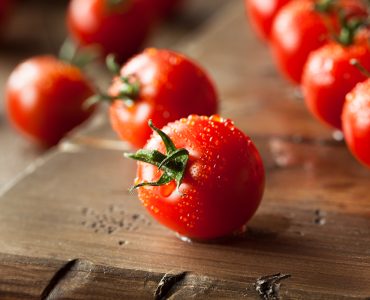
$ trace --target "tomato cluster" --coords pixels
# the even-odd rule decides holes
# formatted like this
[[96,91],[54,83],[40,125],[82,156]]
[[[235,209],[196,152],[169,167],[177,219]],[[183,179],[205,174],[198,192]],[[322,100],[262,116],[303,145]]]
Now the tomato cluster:
[[[20,64],[9,77],[6,95],[8,114],[13,124],[25,135],[43,146],[49,147],[58,143],[67,133],[90,117],[96,105],[86,108],[84,104],[96,91],[90,81],[75,64],[78,60],[69,57],[61,59],[50,56],[38,56],[29,59]],[[111,53],[115,54],[119,60],[124,61],[138,51],[156,20],[171,13],[182,0],[119,0],[115,1],[105,0],[71,0],[67,12],[66,21],[70,34],[75,40],[79,47],[90,46],[96,46],[102,56]],[[8,0],[1,0],[0,5],[0,23],[8,14],[12,1]],[[119,38],[115,35],[119,31]],[[215,113],[214,109],[208,113]],[[161,121],[159,125],[165,125]]]
[[[150,118],[157,126],[162,127],[170,122],[192,114],[205,115],[211,115],[217,112],[218,104],[218,97],[212,82],[204,70],[182,54],[172,51],[151,48],[135,56],[124,65],[115,77],[109,90],[109,94],[114,100],[110,108],[110,118],[112,126],[121,138],[137,148],[143,147],[150,136],[151,132],[150,128],[146,126]],[[126,92],[130,85],[126,79],[131,80],[131,87],[137,83],[137,90],[134,95]]]
[[[111,125],[121,138],[135,147],[145,147],[133,154],[126,155],[139,161],[135,187],[143,204],[158,221],[180,234],[189,238],[202,240],[217,238],[239,230],[253,215],[261,200],[264,187],[264,173],[263,164],[258,152],[250,139],[234,126],[232,122],[215,115],[208,117],[217,111],[218,99],[214,86],[205,71],[185,56],[176,52],[151,48],[135,56],[122,67],[114,78],[108,92],[108,97],[112,102],[110,109]],[[153,123],[161,127],[165,126],[162,131],[153,125]],[[157,133],[150,137],[152,130]],[[150,126],[146,126],[149,118]]]
[[[254,0],[246,0],[245,4],[253,27],[257,27],[257,33],[265,32],[264,36],[268,41],[277,63],[278,68],[285,77],[293,83],[301,86],[307,108],[316,119],[329,126],[344,131],[344,136],[349,147],[356,157],[369,166],[370,154],[368,150],[369,133],[368,126],[370,115],[365,113],[366,101],[369,97],[364,84],[355,86],[366,79],[365,75],[350,62],[354,61],[365,70],[370,70],[370,48],[369,9],[366,1],[358,0],[311,0],[289,1],[274,0],[270,1],[268,7],[263,0],[257,5]],[[359,109],[353,108],[362,106],[361,114]],[[342,110],[346,100],[346,107]]]
[[[80,62],[78,51],[64,56],[63,60],[50,55],[37,56],[20,63],[9,76],[6,93],[8,115],[16,128],[39,144],[49,147],[58,143],[66,134],[91,116],[100,100],[110,101],[109,114],[112,127],[120,138],[135,148],[145,148],[125,156],[138,160],[136,186],[141,202],[159,222],[187,238],[206,240],[221,237],[241,230],[258,208],[264,191],[264,167],[258,151],[251,140],[229,120],[216,115],[219,104],[218,95],[213,82],[207,73],[194,61],[182,54],[171,50],[150,48],[137,53],[153,24],[161,17],[167,16],[183,1],[165,0],[70,0],[66,20],[71,36],[80,47],[97,46],[101,55],[107,57],[108,68],[115,73],[110,86],[104,93],[95,87],[75,62]],[[71,50],[64,45],[63,49]]]

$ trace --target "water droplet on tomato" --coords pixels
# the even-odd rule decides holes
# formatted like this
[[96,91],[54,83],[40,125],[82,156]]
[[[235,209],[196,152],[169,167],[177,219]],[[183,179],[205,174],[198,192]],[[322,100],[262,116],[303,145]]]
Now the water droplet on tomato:
[[227,119],[225,121],[224,119],[224,124],[227,128],[228,127],[234,128],[234,122],[232,120],[228,119]]
[[167,184],[160,187],[160,193],[163,197],[167,197],[171,195],[174,191],[176,189],[176,185],[175,181],[172,181]]
[[209,120],[217,122],[222,122],[224,121],[222,117],[220,115],[216,114],[214,115],[212,115],[209,119]]

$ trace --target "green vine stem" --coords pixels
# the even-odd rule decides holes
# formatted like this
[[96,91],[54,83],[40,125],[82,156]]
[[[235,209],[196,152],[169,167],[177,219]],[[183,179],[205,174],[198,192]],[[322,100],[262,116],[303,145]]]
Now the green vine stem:
[[158,167],[158,169],[164,171],[158,181],[152,182],[143,182],[135,185],[129,190],[132,190],[144,186],[162,186],[174,180],[178,190],[184,177],[189,156],[189,152],[184,148],[176,148],[173,142],[168,135],[153,125],[152,121],[149,120],[148,124],[152,130],[158,133],[164,143],[166,150],[166,155],[156,150],[141,149],[134,153],[125,153],[123,156],[136,160],[151,164]]

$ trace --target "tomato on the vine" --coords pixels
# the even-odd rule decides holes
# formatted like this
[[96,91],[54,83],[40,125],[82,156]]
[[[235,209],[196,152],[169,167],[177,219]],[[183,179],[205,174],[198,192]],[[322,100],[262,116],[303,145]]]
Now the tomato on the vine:
[[10,119],[15,126],[24,134],[44,146],[51,146],[57,144],[65,134],[84,121],[92,114],[94,107],[86,109],[82,106],[86,99],[94,94],[92,86],[77,67],[61,61],[52,56],[38,56],[27,60],[16,67],[9,77],[6,89],[7,111]]
[[104,0],[71,0],[68,10],[67,19],[68,29],[75,41],[83,46],[90,45],[97,46],[100,51],[102,56],[109,54],[115,54],[118,60],[122,62],[126,60],[139,51],[139,50],[149,33],[153,22],[154,14],[153,0],[120,0],[116,1]]
[[347,18],[352,18],[356,16],[367,17],[367,6],[360,1],[348,0],[334,1],[324,1],[302,0],[299,1],[292,1],[284,6],[277,14],[273,23],[271,33],[271,46],[278,68],[285,77],[296,84],[300,84],[304,66],[309,55],[313,51],[324,45],[329,39],[330,35],[336,33],[339,29],[339,14]]
[[210,115],[216,113],[218,105],[218,98],[213,84],[206,73],[197,64],[181,54],[168,50],[150,48],[130,59],[121,69],[119,75],[115,77],[108,93],[113,100],[110,109],[110,119],[113,128],[121,138],[135,147],[139,148],[143,146],[152,133],[150,129],[146,124],[150,118],[157,126],[161,127],[171,121],[193,114]]
[[357,84],[353,90],[348,94],[347,94],[342,115],[342,124],[344,137],[347,145],[356,158],[368,167],[370,168],[370,78],[365,81]]
[[253,28],[261,38],[265,40],[269,40],[272,24],[275,17],[279,10],[287,3],[292,0],[244,0],[247,15]]
[[370,69],[370,54],[369,31],[362,31],[353,42],[353,44],[347,46],[334,41],[329,43],[317,50],[311,53],[305,67],[302,83],[303,92],[306,104],[308,108],[313,115],[324,123],[337,129],[341,129],[341,116],[346,94],[358,83],[366,79],[365,75],[351,64],[351,60],[355,59],[367,69]]
[[138,188],[138,196],[151,215],[161,223],[179,234],[190,238],[203,240],[212,239],[228,235],[242,228],[254,214],[260,203],[264,189],[264,167],[258,151],[252,141],[229,120],[214,115],[210,117],[193,115],[174,122],[170,123],[160,130],[150,123],[151,127],[155,132],[142,150],[125,156],[138,160],[137,177],[134,188]]

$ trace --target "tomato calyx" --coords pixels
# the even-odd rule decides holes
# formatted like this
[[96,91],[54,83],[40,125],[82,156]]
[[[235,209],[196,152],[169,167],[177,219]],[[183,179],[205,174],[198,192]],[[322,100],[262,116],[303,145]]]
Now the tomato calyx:
[[127,106],[132,106],[137,98],[139,94],[140,89],[140,85],[138,81],[132,76],[123,76],[119,77],[121,82],[120,89],[117,95],[113,96],[104,93],[99,91],[94,95],[87,99],[84,104],[84,108],[87,109],[92,106],[100,102],[106,102],[111,103],[117,100],[123,101]]
[[148,124],[152,130],[158,133],[164,144],[166,149],[166,155],[156,150],[141,149],[134,153],[124,153],[125,157],[151,164],[158,167],[158,169],[164,171],[158,181],[152,182],[143,182],[135,185],[129,190],[133,190],[143,186],[162,186],[174,180],[178,190],[182,182],[184,177],[189,156],[188,150],[184,148],[176,148],[176,147],[170,137],[161,130],[154,126],[151,120],[149,120]]
[[338,36],[335,36],[334,39],[340,44],[346,47],[351,45],[354,43],[356,34],[360,29],[369,24],[369,19],[367,18],[351,18],[347,20],[343,11],[339,11],[339,16],[341,27],[341,29]]
[[319,12],[320,13],[325,13],[329,12],[332,8],[335,1],[336,0],[320,0],[315,3],[314,6],[315,11]]
[[120,83],[120,87],[118,93],[114,96],[109,96],[105,95],[105,98],[112,101],[117,100],[122,100],[126,102],[126,104],[132,105],[134,101],[138,98],[140,90],[140,84],[134,75],[124,76],[120,76],[120,65],[117,63],[115,55],[109,54],[106,59],[106,66],[108,70],[119,78]]
[[109,100],[113,101],[116,100],[123,100],[127,104],[132,105],[139,95],[140,89],[140,85],[137,79],[133,76],[120,76],[119,78],[121,83],[119,93],[115,96],[108,96]]
[[338,18],[340,26],[339,34],[336,34],[333,28],[328,28],[332,33],[332,37],[335,41],[344,46],[349,46],[353,44],[357,31],[361,28],[369,24],[369,17],[352,17],[352,18],[348,16],[345,9],[340,6],[337,0],[318,0],[314,5],[314,10],[320,13],[325,15],[333,12]]
[[111,103],[117,100],[122,100],[127,106],[132,106],[136,100],[139,96],[140,90],[140,84],[138,79],[134,75],[124,76],[120,76],[120,66],[116,61],[114,55],[111,54],[106,57],[106,63],[107,69],[117,77],[113,80],[119,80],[119,90],[113,95],[107,94],[99,91],[85,102],[84,105],[87,108],[99,102],[106,102]]

